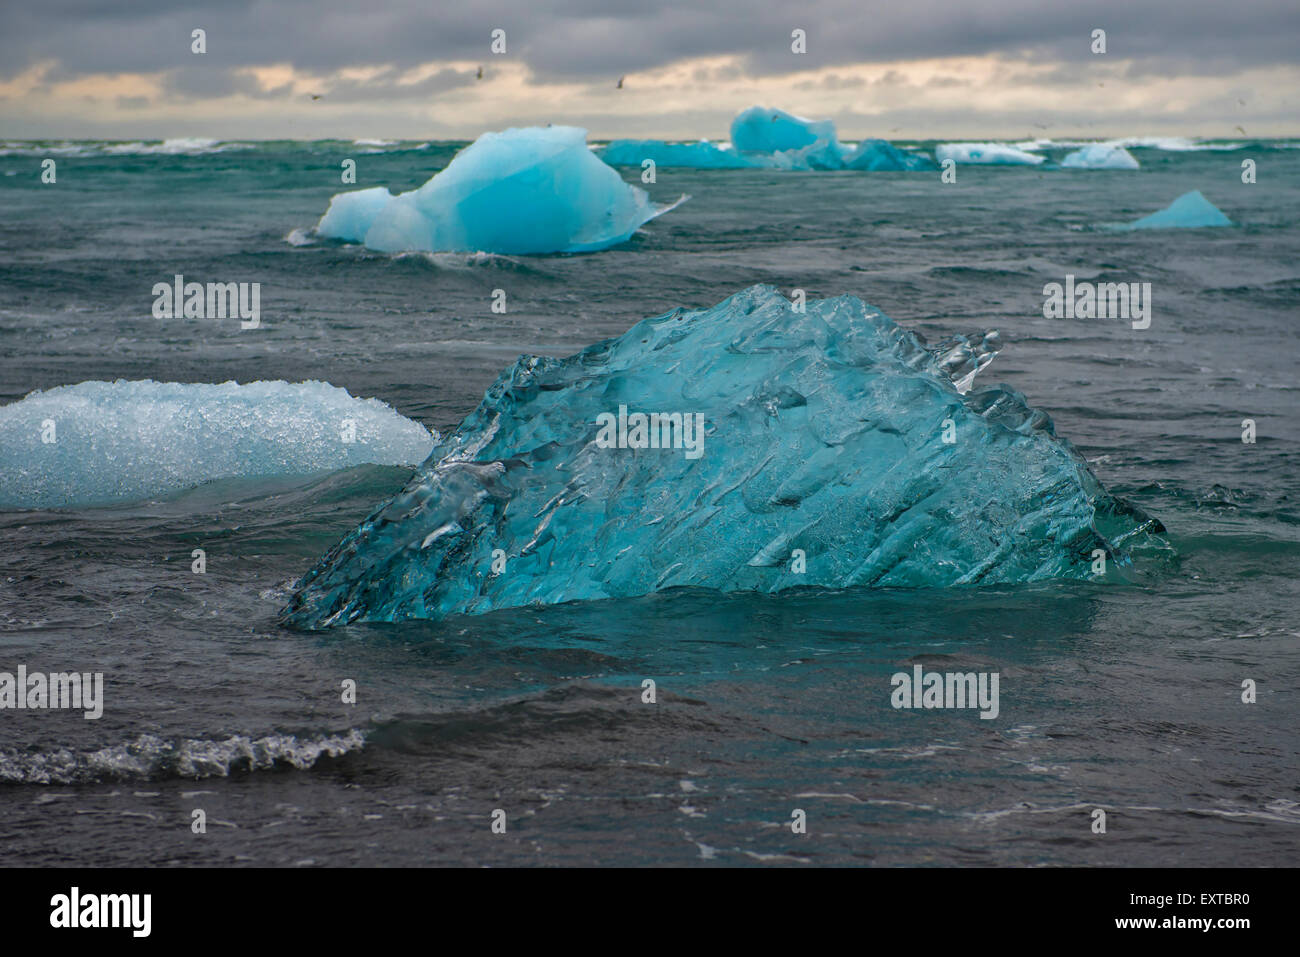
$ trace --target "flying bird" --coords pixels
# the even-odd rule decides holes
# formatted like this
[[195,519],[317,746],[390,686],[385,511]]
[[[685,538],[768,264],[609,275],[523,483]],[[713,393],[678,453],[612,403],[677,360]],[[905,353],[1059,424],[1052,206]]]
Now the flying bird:
[[481,80],[483,77],[483,68],[480,64],[477,69],[476,78]]
[[624,85],[624,81],[625,77],[621,75],[617,82],[616,87],[618,89],[622,89]]
[[322,94],[310,94],[310,98],[314,101],[322,99]]
[[1243,135],[1248,135],[1244,129],[1241,125],[1238,125],[1234,128],[1238,131]]

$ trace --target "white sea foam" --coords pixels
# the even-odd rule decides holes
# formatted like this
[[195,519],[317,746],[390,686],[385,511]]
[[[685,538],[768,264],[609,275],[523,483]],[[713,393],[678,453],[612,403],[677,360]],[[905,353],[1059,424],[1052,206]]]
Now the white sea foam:
[[166,739],[146,733],[131,741],[90,752],[61,749],[46,751],[0,749],[0,782],[15,784],[75,784],[128,779],[203,778],[228,776],[233,772],[264,770],[283,766],[307,770],[323,757],[337,757],[364,748],[366,736],[362,730],[352,729],[345,732],[304,738],[289,734],[271,734],[260,737],[237,735],[222,739]]

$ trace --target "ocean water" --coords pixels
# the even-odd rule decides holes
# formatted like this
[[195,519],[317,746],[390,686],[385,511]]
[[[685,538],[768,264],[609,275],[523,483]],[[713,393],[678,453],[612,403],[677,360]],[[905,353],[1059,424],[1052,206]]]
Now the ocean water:
[[[4,864],[417,865],[691,864],[1294,865],[1300,845],[1300,487],[1296,325],[1300,310],[1300,152],[1293,141],[1134,145],[1139,172],[960,167],[954,185],[934,174],[659,170],[654,199],[692,198],[620,247],[587,256],[389,255],[311,238],[348,157],[358,160],[358,185],[411,189],[447,163],[458,145],[344,143],[0,144],[0,404],[49,387],[96,379],[327,381],[441,431],[456,426],[501,369],[522,353],[565,355],[678,305],[707,306],[755,282],[865,299],[926,338],[997,328],[1006,345],[982,380],[1009,383],[1050,414],[1108,487],[1164,521],[1178,561],[1135,584],[1070,583],[941,591],[855,591],[759,597],[688,591],[448,620],[296,632],[275,623],[295,579],[406,479],[409,469],[369,466],[299,478],[219,480],[154,500],[98,508],[0,512],[0,670],[104,672],[104,714],[0,711],[0,859]],[[179,272],[191,281],[261,282],[262,328],[241,331],[237,321],[154,319],[151,288]],[[1043,317],[1043,285],[1076,279],[1151,282],[1152,324]],[[893,709],[890,676],[912,668],[1000,674],[1000,712]],[[1137,219],[1197,188],[1238,224],[1234,228],[1114,233],[1097,225]],[[191,573],[191,549],[207,550],[207,574]],[[45,156],[57,160],[57,183],[39,182]],[[1258,163],[1258,183],[1240,182],[1244,158]],[[1241,442],[1244,418],[1256,422],[1257,442]],[[206,812],[207,833],[192,833],[194,809]],[[508,312],[491,312],[495,289],[505,290]],[[796,808],[807,814],[806,834],[789,827]],[[357,682],[356,704],[340,700],[346,680]],[[1092,832],[1096,808],[1107,811],[1106,833]],[[644,680],[656,681],[657,702],[642,702]]]

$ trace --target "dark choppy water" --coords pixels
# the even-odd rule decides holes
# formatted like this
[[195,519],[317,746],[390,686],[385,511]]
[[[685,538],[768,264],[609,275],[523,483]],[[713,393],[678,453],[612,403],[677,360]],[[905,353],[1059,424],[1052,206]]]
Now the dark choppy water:
[[[1300,304],[1300,151],[1269,144],[1178,152],[1139,148],[1140,173],[962,168],[954,186],[928,174],[660,170],[655,198],[694,197],[622,248],[576,257],[383,256],[354,247],[286,241],[324,211],[344,156],[358,159],[361,185],[416,186],[451,156],[450,146],[368,153],[355,144],[277,144],[181,155],[77,149],[60,152],[57,185],[39,185],[40,148],[0,150],[0,403],[55,385],[119,377],[178,381],[327,380],[442,430],[457,423],[503,366],[525,351],[564,355],[677,305],[707,306],[754,282],[862,297],[929,338],[996,326],[1007,344],[984,378],[1021,389],[1091,461],[1102,482],[1164,520],[1181,562],[1142,586],[1074,584],[927,593],[804,594],[780,599],[688,593],[398,626],[353,626],[318,635],[284,631],[273,622],[293,580],[406,477],[404,469],[367,467],[312,479],[216,482],[163,501],[86,510],[0,513],[0,669],[104,671],[107,685],[103,719],[51,712],[0,712],[0,828],[6,864],[756,863],[1293,865],[1300,845],[1300,582],[1300,475],[1295,326]],[[241,333],[236,323],[152,319],[150,287],[178,272],[193,280],[262,282],[263,329]],[[1148,331],[1115,321],[1042,319],[1042,286],[1070,273],[1082,279],[1152,282],[1156,310]],[[918,662],[933,670],[999,672],[1001,714],[892,709],[889,676]],[[1147,214],[1197,188],[1241,225],[1233,229],[1111,234],[1088,227]],[[190,573],[192,548],[208,550],[208,574]],[[1110,810],[1106,835],[1090,833],[1094,807]],[[1259,162],[1258,184],[1239,182],[1245,157]],[[641,703],[642,679],[657,680],[658,704]],[[358,682],[358,704],[340,703],[342,680]],[[788,828],[795,807],[808,812],[806,836]],[[207,812],[207,835],[190,833],[193,808]],[[1239,700],[1245,678],[1259,682],[1257,704]],[[1257,421],[1258,444],[1240,442],[1245,417]],[[490,312],[496,288],[507,291],[509,313]],[[507,833],[490,833],[495,808],[507,811]]]

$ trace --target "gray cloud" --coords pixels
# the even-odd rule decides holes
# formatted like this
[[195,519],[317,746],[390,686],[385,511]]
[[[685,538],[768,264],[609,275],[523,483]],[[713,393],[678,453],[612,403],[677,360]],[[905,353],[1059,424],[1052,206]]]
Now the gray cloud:
[[[741,55],[753,75],[781,74],[799,69],[925,57],[1006,53],[1034,62],[1082,63],[1094,58],[1088,48],[1091,29],[1106,29],[1110,58],[1136,60],[1134,70],[1160,75],[1217,75],[1248,67],[1297,62],[1300,8],[1293,0],[1247,0],[1229,5],[1189,3],[1184,0],[1093,0],[1088,4],[1059,4],[1044,0],[990,0],[974,5],[945,0],[912,0],[908,3],[819,0],[758,6],[744,0],[700,0],[684,5],[653,0],[479,0],[457,5],[445,0],[404,0],[370,3],[353,0],[233,0],[217,10],[204,3],[167,0],[56,0],[39,4],[7,4],[0,34],[0,76],[11,77],[37,62],[55,60],[60,77],[99,73],[178,71],[174,89],[192,95],[218,95],[233,88],[216,77],[241,67],[287,62],[300,69],[328,72],[351,66],[388,65],[400,70],[431,61],[454,59],[490,63],[489,34],[495,27],[507,30],[508,57],[525,62],[542,80],[611,77],[659,67],[690,56]],[[800,57],[790,52],[790,31],[796,27],[808,31],[808,53]],[[197,27],[207,30],[207,54],[190,53],[190,32]]]

